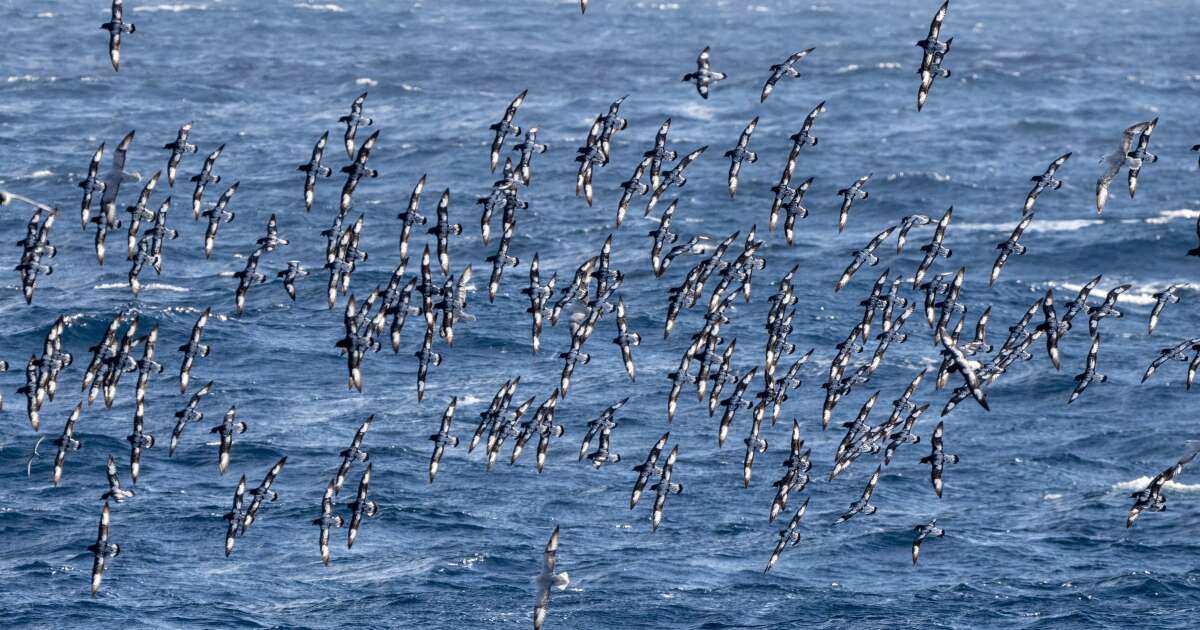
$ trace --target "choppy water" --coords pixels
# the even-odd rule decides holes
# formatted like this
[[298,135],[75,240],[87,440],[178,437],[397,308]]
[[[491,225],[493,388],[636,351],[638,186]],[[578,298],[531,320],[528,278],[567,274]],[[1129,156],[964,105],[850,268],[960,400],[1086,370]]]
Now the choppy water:
[[[15,368],[0,377],[7,403],[0,435],[0,623],[16,627],[528,627],[541,548],[555,523],[563,528],[559,561],[574,583],[553,600],[547,628],[918,627],[1191,627],[1199,603],[1194,489],[1187,474],[1168,490],[1170,509],[1124,529],[1129,490],[1178,458],[1196,428],[1180,365],[1170,365],[1144,386],[1139,377],[1157,349],[1196,334],[1197,288],[1183,290],[1152,338],[1145,333],[1152,292],[1196,278],[1193,223],[1200,205],[1194,145],[1200,138],[1194,2],[954,2],[942,33],[955,36],[950,79],[937,82],[924,113],[915,113],[917,50],[936,2],[645,1],[595,0],[584,18],[573,1],[126,2],[126,18],[136,24],[117,76],[105,56],[105,2],[0,3],[6,43],[0,74],[0,187],[50,201],[65,210],[52,236],[61,253],[30,307],[23,304],[16,273],[7,272],[0,309],[0,349]],[[663,527],[651,534],[647,506],[625,507],[634,475],[625,462],[596,471],[574,459],[585,422],[618,398],[630,396],[612,446],[635,464],[665,428],[666,380],[703,312],[685,312],[669,340],[661,336],[667,288],[680,282],[690,260],[654,280],[639,205],[621,230],[611,229],[619,188],[667,115],[677,150],[710,144],[682,192],[675,223],[681,233],[717,236],[765,224],[773,185],[804,114],[820,99],[829,103],[816,128],[822,143],[802,157],[796,175],[816,177],[795,248],[760,228],[767,265],[723,332],[739,340],[739,368],[760,360],[766,299],[787,268],[799,263],[795,344],[817,350],[803,387],[785,404],[814,450],[814,475],[825,478],[841,433],[819,431],[822,375],[878,270],[865,270],[837,296],[831,290],[851,251],[903,215],[956,209],[946,242],[956,253],[934,271],[966,267],[970,317],[991,303],[994,341],[1048,285],[1070,291],[1102,272],[1101,292],[1128,281],[1124,319],[1107,319],[1099,369],[1110,376],[1068,408],[1065,402],[1088,349],[1085,333],[1067,337],[1061,373],[1042,354],[1017,365],[990,390],[991,414],[968,402],[947,418],[947,448],[964,459],[946,471],[945,498],[932,494],[922,444],[902,449],[879,483],[876,514],[833,527],[835,516],[858,495],[875,462],[861,461],[832,483],[814,480],[802,540],[768,576],[761,572],[779,529],[765,520],[787,441],[785,422],[770,430],[748,491],[740,485],[744,413],[720,450],[714,424],[685,390],[672,432],[685,493],[668,501]],[[321,182],[313,212],[303,212],[298,165],[356,95],[369,88],[367,111],[383,134],[370,162],[382,175],[363,183],[355,197],[370,258],[353,277],[359,295],[385,280],[398,261],[396,216],[422,172],[431,190],[452,189],[452,217],[468,229],[451,247],[453,266],[486,271],[474,200],[489,189],[487,129],[517,91],[530,89],[518,122],[537,125],[551,152],[537,157],[512,250],[522,259],[490,306],[482,289],[420,405],[414,397],[419,324],[409,324],[399,357],[386,350],[365,359],[365,393],[346,392],[344,362],[332,344],[342,335],[341,308],[326,310],[322,274],[303,280],[294,305],[276,281],[251,289],[245,316],[233,315],[234,278],[271,212],[292,244],[264,258],[264,271],[278,271],[293,257],[318,271],[341,177]],[[531,355],[522,287],[531,255],[540,253],[544,274],[568,275],[611,234],[633,328],[643,333],[636,386],[625,378],[605,319],[558,415],[568,429],[538,476],[531,455],[486,474],[481,456],[450,448],[434,486],[424,481],[431,434],[449,397],[459,396],[458,435],[465,437],[501,382],[521,375],[518,399],[550,393],[569,339],[565,324],[546,330],[543,354]],[[159,327],[166,370],[147,395],[147,429],[165,443],[178,408],[178,352],[200,310],[212,306],[211,356],[198,362],[193,379],[217,383],[204,408],[212,424],[234,403],[251,429],[235,441],[231,471],[220,477],[204,425],[190,428],[174,459],[160,446],[147,452],[136,498],[113,508],[112,539],[123,545],[94,601],[87,588],[106,454],[115,454],[125,475],[133,378],[110,411],[96,404],[79,421],[83,449],[68,456],[61,489],[50,487],[51,443],[75,402],[84,364],[112,314],[134,305]],[[91,238],[74,224],[79,181],[95,146],[137,129],[129,165],[147,175],[166,165],[162,146],[187,119],[202,153],[226,143],[218,172],[242,184],[210,261],[201,254],[202,229],[177,202],[162,272],[135,301],[124,286],[123,232],[111,236],[109,263],[97,269]],[[367,521],[352,552],[336,530],[332,566],[320,566],[314,526],[323,488],[358,425],[368,415],[378,517]],[[78,359],[42,413],[47,440],[27,479],[25,460],[35,440],[18,395],[23,365],[59,314],[69,317],[65,345]],[[1136,201],[1117,187],[1103,218],[1092,211],[1097,164],[1127,125],[1160,115],[1153,143],[1162,160],[1146,168]],[[624,93],[629,128],[616,136],[612,164],[597,171],[595,208],[574,197],[574,154],[595,115]],[[1023,257],[1013,257],[994,290],[983,281],[995,249],[1018,219],[1030,176],[1068,150],[1064,189],[1042,195]],[[279,503],[268,506],[228,560],[222,554],[225,512],[240,473],[255,482],[284,454]],[[889,402],[937,353],[914,316],[914,339],[893,349],[871,383],[840,404],[835,419],[850,416],[876,387]],[[762,116],[736,201],[726,195],[723,153],[752,116]],[[704,45],[712,45],[714,68],[731,74],[704,102],[680,79]],[[808,45],[818,48],[763,106],[757,96],[769,65]],[[871,198],[855,206],[846,233],[835,237],[836,191],[869,171]],[[912,526],[932,517],[949,533],[927,544],[918,569],[908,561]],[[882,264],[911,274],[928,227],[898,260],[887,243]],[[28,211],[15,205],[0,212],[0,226],[11,243],[22,235]],[[927,381],[916,397],[939,409],[947,398]],[[185,157],[180,180],[197,172],[202,157]],[[343,165],[340,146],[332,140],[326,158]],[[917,427],[925,436],[937,421],[931,411]],[[7,245],[2,263],[16,265],[19,250]]]

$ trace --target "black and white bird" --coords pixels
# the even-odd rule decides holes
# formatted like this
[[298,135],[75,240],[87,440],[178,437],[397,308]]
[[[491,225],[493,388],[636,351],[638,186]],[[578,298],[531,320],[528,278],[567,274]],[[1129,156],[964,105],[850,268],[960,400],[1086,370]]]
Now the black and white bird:
[[363,115],[363,106],[368,93],[364,92],[352,102],[350,113],[339,118],[337,122],[346,124],[344,136],[344,142],[347,158],[355,159],[356,137],[360,126],[371,126],[374,121]]
[[709,94],[710,86],[714,83],[726,79],[727,75],[724,73],[711,70],[711,62],[710,47],[705,47],[700,53],[696,60],[697,70],[683,76],[682,81],[694,83],[698,92],[702,98],[707,99]]
[[870,173],[857,179],[850,187],[839,190],[837,194],[842,197],[842,201],[839,213],[838,226],[838,233],[842,232],[846,224],[851,206],[855,200],[866,200],[869,196],[869,192],[863,189],[872,175]]
[[315,144],[309,161],[298,166],[297,170],[305,173],[304,198],[306,212],[310,210],[314,201],[316,184],[320,177],[329,178],[334,171],[323,163],[324,152],[328,141],[329,132],[325,131]]
[[112,0],[110,21],[102,24],[100,28],[109,32],[109,55],[113,70],[118,72],[121,59],[121,51],[122,35],[136,32],[136,26],[132,23],[126,23],[123,18],[123,0]]
[[118,556],[121,551],[119,544],[109,542],[110,520],[109,504],[106,500],[103,504],[96,542],[86,549],[94,555],[91,579],[91,595],[94,599],[100,588],[108,561]]
[[1075,377],[1076,385],[1069,398],[1068,403],[1074,402],[1092,382],[1107,382],[1107,376],[1096,371],[1097,361],[1097,357],[1100,345],[1100,335],[1097,333],[1093,335],[1091,345],[1086,360],[1085,368],[1083,372]]
[[556,526],[544,550],[541,572],[533,580],[536,590],[535,604],[533,614],[533,620],[534,630],[541,630],[549,610],[551,590],[564,591],[570,583],[568,572],[557,572],[557,554],[559,546],[560,528]]
[[945,454],[943,444],[944,422],[939,422],[933,431],[931,438],[931,453],[919,461],[923,464],[929,464],[931,468],[930,478],[936,494],[940,499],[943,489],[943,472],[945,464],[955,464],[959,462],[959,456],[954,454]]
[[922,543],[930,537],[935,537],[939,538],[944,537],[945,533],[943,529],[936,526],[937,519],[931,519],[928,523],[914,527],[916,535],[911,547],[911,556],[914,566],[918,563],[920,555]]
[[799,508],[786,527],[778,532],[779,539],[767,563],[764,573],[769,572],[777,562],[784,551],[790,546],[795,546],[799,544],[801,537],[799,530],[800,523],[806,513],[809,501],[807,497],[804,502]]
[[1155,302],[1151,312],[1148,327],[1148,334],[1152,334],[1157,326],[1163,310],[1167,304],[1173,304],[1178,303],[1180,299],[1177,293],[1179,289],[1188,286],[1185,284],[1171,284],[1162,291],[1152,294]]
[[163,149],[170,151],[167,167],[168,183],[172,188],[175,182],[178,167],[184,155],[195,153],[198,149],[197,145],[193,144],[188,141],[193,124],[192,120],[181,126],[174,141],[163,146]]
[[106,474],[109,490],[99,497],[107,503],[110,500],[120,503],[134,496],[135,492],[132,490],[127,490],[122,487],[119,476],[119,473],[115,459],[110,454],[107,459],[106,466]]
[[1034,181],[1034,186],[1028,194],[1024,203],[1023,209],[1023,213],[1028,214],[1032,213],[1034,205],[1040,194],[1046,190],[1057,190],[1062,187],[1063,181],[1054,177],[1057,170],[1065,164],[1067,160],[1071,157],[1072,153],[1068,152],[1054,160],[1045,170],[1043,174],[1031,177],[1031,181]]
[[948,78],[952,73],[942,65],[945,56],[949,51],[953,41],[953,36],[944,42],[939,39],[943,21],[947,15],[949,0],[946,0],[939,8],[932,19],[927,37],[915,44],[923,50],[923,58],[918,73],[920,77],[920,84],[917,99],[917,111],[920,112],[924,106],[935,78]]
[[800,78],[800,72],[794,67],[798,63],[816,48],[809,48],[792,54],[783,62],[779,64],[775,64],[770,67],[770,74],[761,92],[760,103],[765,102],[774,90],[778,82],[785,77],[792,78]]
[[728,176],[728,187],[731,198],[736,196],[739,183],[739,175],[744,162],[748,162],[752,164],[758,160],[758,153],[748,150],[748,145],[760,119],[756,115],[741,133],[735,147],[723,155],[731,160]]
[[999,253],[992,267],[989,279],[989,286],[994,285],[1001,271],[1011,255],[1023,255],[1026,251],[1026,247],[1018,242],[1031,223],[1035,215],[1033,212],[1028,212],[1022,218],[1007,239],[996,246]]
[[503,144],[508,137],[514,137],[521,134],[521,128],[512,123],[514,118],[524,101],[528,90],[524,90],[508,106],[501,120],[488,128],[495,132],[490,153],[490,169],[493,173],[496,169]]
[[1097,214],[1102,213],[1108,200],[1110,186],[1122,168],[1127,168],[1129,175],[1129,190],[1132,198],[1136,189],[1138,174],[1145,160],[1156,161],[1158,157],[1146,152],[1150,133],[1157,122],[1157,118],[1151,121],[1137,123],[1125,129],[1123,133],[1120,147],[1104,157],[1101,161],[1105,169],[1097,181],[1096,196],[1096,204]]

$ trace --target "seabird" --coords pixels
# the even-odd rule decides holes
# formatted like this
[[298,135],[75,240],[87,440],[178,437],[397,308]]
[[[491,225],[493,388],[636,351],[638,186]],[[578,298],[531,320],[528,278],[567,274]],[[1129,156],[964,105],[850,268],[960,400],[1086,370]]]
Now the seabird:
[[919,71],[921,81],[918,92],[917,105],[917,112],[921,111],[928,97],[929,91],[935,78],[948,78],[951,74],[950,70],[943,68],[942,64],[944,57],[949,51],[953,41],[952,37],[943,42],[939,40],[940,31],[948,10],[949,0],[946,0],[939,8],[932,20],[927,37],[915,44],[923,49],[923,58]]
[[1023,255],[1026,251],[1026,247],[1020,244],[1019,240],[1032,221],[1035,215],[1030,211],[1025,214],[1007,239],[995,247],[999,253],[990,273],[989,286],[993,286],[1002,269],[1012,254]]
[[231,511],[224,514],[223,519],[228,521],[224,547],[225,555],[228,559],[232,553],[236,538],[243,532],[246,512],[243,506],[246,487],[246,478],[243,473],[235,490]]
[[1180,298],[1177,294],[1179,288],[1187,286],[1186,284],[1171,284],[1164,290],[1154,294],[1155,304],[1151,312],[1148,328],[1148,334],[1153,334],[1163,310],[1167,304],[1173,304],[1178,302]]
[[784,529],[779,531],[778,535],[779,539],[767,563],[764,573],[768,572],[776,563],[786,548],[790,546],[795,546],[799,544],[801,537],[799,530],[800,523],[806,513],[809,501],[807,497],[804,502],[800,507]]
[[761,92],[760,103],[765,102],[774,89],[777,83],[786,76],[792,78],[798,78],[801,76],[794,66],[816,48],[809,48],[792,54],[783,63],[775,64],[770,67],[770,74]]
[[214,383],[210,381],[192,395],[185,407],[175,413],[177,421],[171,436],[169,447],[169,456],[173,455],[183,431],[188,424],[201,422],[205,414],[199,410],[199,404],[204,396],[210,393]]
[[457,403],[457,397],[453,397],[442,416],[438,433],[431,435],[429,439],[434,442],[434,448],[429,465],[429,483],[433,483],[437,475],[444,450],[446,446],[457,447],[459,443],[459,437],[450,434]]
[[[96,542],[86,549],[94,555],[93,567],[91,577],[91,597],[95,597],[100,588],[106,567],[107,561],[118,556],[121,550],[118,544],[109,542],[110,511],[108,501],[103,504]],[[115,0],[118,5],[120,0]]]
[[777,490],[770,510],[769,521],[773,523],[778,516],[787,506],[789,497],[793,492],[797,493],[802,492],[810,481],[811,461],[811,449],[804,449],[804,442],[800,436],[800,428],[797,420],[793,418],[790,453],[788,457],[782,464],[786,469],[781,478],[772,484]]
[[163,149],[170,151],[167,167],[168,184],[173,188],[176,177],[177,169],[184,155],[195,153],[198,149],[197,145],[188,142],[189,136],[193,125],[193,121],[188,121],[179,129],[176,139],[172,142],[164,145]]
[[[1149,133],[1158,120],[1143,122],[1132,125],[1124,130],[1120,148],[1105,156],[1101,161],[1106,167],[1097,182],[1096,208],[1098,214],[1102,213],[1108,198],[1110,185],[1123,167],[1127,167],[1129,171],[1130,188],[1131,198],[1136,188],[1137,174],[1141,167],[1143,157],[1154,157],[1145,152],[1145,146],[1149,140]],[[1138,137],[1137,152],[1134,151],[1134,137]]]
[[556,572],[557,564],[557,553],[559,546],[559,528],[557,524],[545,548],[541,572],[533,580],[537,590],[536,600],[533,615],[534,630],[541,630],[547,616],[550,603],[551,589],[563,592],[571,581],[567,572]]
[[840,277],[835,287],[835,293],[843,289],[856,272],[865,264],[872,266],[878,265],[879,257],[874,253],[878,248],[890,235],[894,230],[896,226],[889,226],[878,234],[864,247],[853,252],[853,259]]
[[710,47],[706,47],[700,52],[696,62],[697,67],[696,71],[684,75],[682,81],[695,83],[698,92],[702,98],[707,99],[708,97],[710,85],[718,81],[725,80],[728,76],[724,73],[712,71],[710,63]]
[[248,427],[247,423],[237,420],[236,406],[232,405],[224,416],[221,424],[211,429],[211,433],[217,433],[219,437],[218,470],[222,475],[226,472],[229,463],[234,434],[244,433]]
[[1057,190],[1062,187],[1063,181],[1054,177],[1057,170],[1065,164],[1067,160],[1071,157],[1072,153],[1068,152],[1054,160],[1045,170],[1042,175],[1033,176],[1030,180],[1034,182],[1034,186],[1028,194],[1023,207],[1023,211],[1026,215],[1032,213],[1035,202],[1041,193],[1046,189]]
[[137,400],[135,407],[135,412],[132,432],[126,438],[130,445],[130,471],[132,483],[136,484],[140,475],[142,449],[151,448],[156,444],[154,436],[145,432],[144,427],[145,416],[144,409],[144,400]]
[[1152,479],[1146,488],[1130,494],[1136,500],[1127,515],[1126,527],[1130,528],[1143,512],[1147,510],[1157,512],[1165,511],[1166,498],[1162,494],[1163,488],[1182,472],[1183,468],[1194,460],[1200,451],[1194,444],[1189,449],[1188,453],[1175,464],[1161,472]]
[[678,446],[676,444],[672,449],[663,467],[658,482],[649,488],[656,493],[651,516],[652,532],[660,526],[666,499],[671,494],[681,494],[683,490],[683,485],[672,481],[673,473],[673,467],[677,459]]
[[99,497],[106,502],[110,499],[118,503],[134,496],[134,491],[122,489],[119,477],[117,465],[111,454],[107,456],[106,469],[106,473],[108,485],[108,491]]
[[914,289],[919,287],[927,272],[938,257],[949,258],[953,253],[951,249],[943,245],[945,234],[953,214],[953,206],[950,206],[936,224],[934,235],[929,243],[921,247],[924,256],[914,275],[912,285]]
[[501,120],[488,128],[496,133],[491,146],[490,159],[490,170],[494,172],[498,163],[500,154],[503,144],[507,137],[521,135],[521,128],[513,124],[513,120],[524,101],[528,90],[524,90],[508,106]]
[[914,527],[916,535],[911,547],[911,555],[913,564],[916,565],[919,558],[922,543],[929,537],[944,537],[945,533],[944,530],[936,526],[937,519],[931,519],[928,523]]
[[315,144],[309,162],[298,166],[296,170],[305,172],[304,195],[305,208],[306,212],[310,211],[314,200],[316,184],[319,177],[331,177],[333,169],[323,164],[324,151],[328,140],[329,132],[325,131]]
[[55,439],[53,443],[57,448],[54,464],[52,480],[54,487],[58,487],[61,480],[65,458],[68,451],[76,451],[80,449],[83,443],[75,437],[75,428],[82,410],[82,401],[74,407],[65,424],[61,436]]
[[1083,372],[1075,377],[1076,385],[1072,393],[1069,398],[1068,403],[1074,402],[1092,382],[1107,382],[1107,376],[1096,371],[1097,357],[1100,345],[1100,337],[1099,333],[1095,333],[1092,337],[1091,345],[1086,360],[1085,368]]
[[360,126],[371,126],[374,121],[370,118],[362,116],[363,105],[369,93],[364,92],[355,99],[351,105],[351,110],[349,114],[339,118],[337,122],[346,124],[346,130],[344,136],[344,141],[347,157],[353,160],[355,156],[356,135]]
[[111,63],[115,71],[119,71],[121,55],[120,51],[122,34],[132,34],[137,30],[134,23],[125,23],[123,19],[123,0],[113,0],[111,6],[111,18],[109,22],[102,24],[100,28],[109,32],[109,54]]
[[848,218],[848,214],[851,206],[854,201],[859,199],[866,200],[869,196],[869,192],[862,189],[873,174],[870,173],[857,179],[856,182],[849,187],[838,191],[838,195],[842,197],[842,202],[839,214],[838,227],[838,232],[842,233]]
[[211,349],[209,345],[201,343],[202,336],[211,314],[211,306],[203,311],[191,331],[188,342],[179,347],[179,351],[184,353],[180,371],[180,393],[186,393],[190,377],[190,373],[196,357],[207,357]]
[[189,179],[196,184],[192,197],[192,207],[194,219],[198,221],[201,213],[201,202],[203,194],[207,185],[212,184],[220,183],[222,177],[213,174],[215,163],[222,153],[225,146],[223,143],[214,151],[207,156],[200,173]]
[[[728,177],[728,187],[731,198],[736,196],[740,171],[744,162],[755,163],[758,158],[757,152],[748,151],[748,145],[758,123],[759,118],[755,116],[741,133],[735,147],[725,153],[724,157],[730,158],[731,162]],[[764,91],[764,100],[766,95],[769,91]]]
[[839,524],[848,520],[857,514],[862,513],[868,515],[876,513],[877,507],[869,503],[880,477],[882,464],[875,469],[864,490],[860,499],[850,504],[849,509],[838,518],[834,524]]
[[926,215],[920,214],[915,214],[904,217],[899,224],[899,228],[896,253],[900,255],[903,251],[907,238],[908,233],[915,227],[927,225],[932,222],[932,219]]
[[659,457],[669,438],[670,432],[668,431],[652,446],[644,462],[633,467],[634,471],[638,472],[638,477],[635,481],[633,490],[630,497],[630,510],[634,509],[640,500],[644,489],[650,478],[662,475],[662,469],[657,464]]
[[342,516],[334,513],[334,487],[331,481],[326,487],[322,501],[322,511],[320,516],[311,522],[315,525],[320,526],[319,541],[319,547],[322,561],[327,567],[330,560],[329,540],[332,528],[342,528],[345,522]]
[[356,541],[363,517],[376,517],[379,508],[377,502],[367,499],[372,468],[372,464],[368,463],[360,478],[355,499],[347,505],[351,513],[348,529],[347,548],[351,548]]
[[945,454],[943,448],[944,422],[939,422],[933,431],[931,438],[931,454],[921,459],[920,464],[929,464],[931,468],[931,481],[937,496],[941,499],[943,486],[942,474],[945,463],[954,464],[959,463],[959,456],[954,454]]
[[548,146],[537,142],[537,134],[539,130],[536,126],[525,130],[524,141],[512,147],[512,151],[517,151],[520,155],[514,171],[519,174],[524,185],[528,186],[531,181],[531,160],[534,155],[543,153],[548,150]]
[[367,167],[367,163],[374,147],[378,140],[380,132],[377,130],[369,136],[367,140],[359,148],[353,162],[340,170],[347,175],[347,179],[343,187],[340,198],[340,211],[345,212],[352,206],[352,196],[363,177],[375,178],[379,176],[379,171]]

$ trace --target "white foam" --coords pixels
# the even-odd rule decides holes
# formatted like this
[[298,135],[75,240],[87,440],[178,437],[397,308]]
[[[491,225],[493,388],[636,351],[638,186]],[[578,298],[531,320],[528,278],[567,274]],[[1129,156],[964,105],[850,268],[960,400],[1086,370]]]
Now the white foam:
[[[1151,482],[1151,478],[1147,476],[1142,476],[1132,480],[1118,483],[1112,486],[1112,490],[1123,491],[1140,491],[1147,488]],[[1179,492],[1200,492],[1200,484],[1185,484],[1172,481],[1168,481],[1163,487],[1164,489]]]
[[27,82],[33,82],[46,81],[51,82],[58,81],[56,76],[45,77],[45,78],[29,74],[25,74],[23,75],[11,75],[7,76],[6,80],[8,83]]
[[464,406],[470,406],[477,405],[483,401],[478,397],[468,394],[461,397],[459,403]]
[[47,11],[45,12],[41,12],[36,15],[36,18],[47,19],[55,17],[55,13]]
[[[1042,221],[1036,219],[1026,228],[1026,233],[1043,232],[1069,232],[1104,223],[1101,219],[1050,220]],[[975,223],[955,224],[951,225],[952,230],[961,231],[982,231],[1011,232],[1020,220],[1016,219],[1011,223]]]
[[1062,498],[1063,494],[1053,493],[1047,493],[1041,498],[1047,501],[1058,500]]
[[1187,208],[1162,211],[1156,216],[1145,219],[1145,222],[1149,224],[1164,224],[1176,219],[1195,219],[1200,217],[1200,211]]
[[345,9],[339,5],[332,3],[321,4],[307,3],[296,3],[295,7],[314,11],[338,13],[345,12]]
[[354,84],[362,86],[374,87],[378,85],[378,81],[367,77],[357,78]]
[[169,12],[178,13],[188,11],[202,11],[207,10],[207,5],[203,4],[166,4],[137,6],[132,9],[133,12],[145,12],[149,13],[158,12]]
[[[189,288],[163,283],[147,283],[142,285],[142,290],[174,292],[190,292]],[[116,283],[107,283],[94,285],[93,290],[100,290],[129,289],[129,284],[125,282],[120,282]]]
[[53,175],[53,172],[47,169],[44,169],[33,172],[29,177],[36,178],[43,178],[48,177]]

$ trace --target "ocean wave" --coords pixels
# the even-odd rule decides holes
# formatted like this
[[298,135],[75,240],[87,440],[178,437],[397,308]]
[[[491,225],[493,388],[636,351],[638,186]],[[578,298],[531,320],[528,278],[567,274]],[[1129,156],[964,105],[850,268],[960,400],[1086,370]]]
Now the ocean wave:
[[306,9],[314,11],[340,13],[347,10],[338,4],[330,3],[323,4],[305,3],[298,3],[293,6],[296,8]]
[[[165,283],[151,282],[142,285],[142,290],[173,292],[190,292],[191,289]],[[101,290],[128,289],[130,285],[126,282],[116,282],[112,283],[106,283],[95,285],[93,290]]]
[[141,12],[151,13],[158,12],[172,12],[176,13],[188,11],[205,11],[208,7],[204,4],[161,4],[155,5],[136,6],[131,10],[136,13]]
[[1195,219],[1200,217],[1200,211],[1187,208],[1160,211],[1156,217],[1145,218],[1145,222],[1149,224],[1164,224],[1177,219]]
[[363,77],[355,79],[355,84],[362,86],[374,87],[378,85],[378,81],[367,77]]
[[[1147,476],[1142,476],[1135,479],[1114,484],[1111,489],[1115,491],[1139,491],[1148,487],[1152,479]],[[1179,492],[1200,492],[1200,484],[1186,484],[1173,481],[1168,481],[1163,487],[1164,489]]]
[[48,177],[53,175],[53,172],[48,169],[42,169],[34,172],[30,174],[30,178],[43,178]]
[[[1104,223],[1102,219],[1071,219],[1039,221],[1035,219],[1026,229],[1026,233],[1043,232],[1069,232]],[[952,224],[952,230],[957,231],[982,231],[1011,232],[1020,220],[1016,219],[1011,223],[976,223]]]

